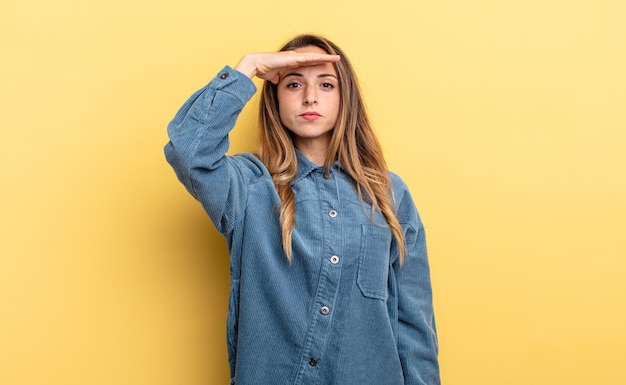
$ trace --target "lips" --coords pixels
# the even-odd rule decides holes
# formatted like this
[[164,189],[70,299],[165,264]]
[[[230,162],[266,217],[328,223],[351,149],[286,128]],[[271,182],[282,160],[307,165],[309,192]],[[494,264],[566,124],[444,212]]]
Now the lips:
[[311,121],[317,120],[317,119],[322,116],[318,113],[316,112],[306,112],[300,115],[304,120]]

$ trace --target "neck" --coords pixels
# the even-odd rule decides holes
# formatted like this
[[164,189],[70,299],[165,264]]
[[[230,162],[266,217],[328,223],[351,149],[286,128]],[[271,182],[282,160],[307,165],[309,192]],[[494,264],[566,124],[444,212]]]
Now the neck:
[[295,140],[294,143],[295,147],[309,160],[313,163],[319,166],[323,166],[325,162],[328,153],[328,149],[330,145],[330,138],[325,139],[319,138],[316,140]]

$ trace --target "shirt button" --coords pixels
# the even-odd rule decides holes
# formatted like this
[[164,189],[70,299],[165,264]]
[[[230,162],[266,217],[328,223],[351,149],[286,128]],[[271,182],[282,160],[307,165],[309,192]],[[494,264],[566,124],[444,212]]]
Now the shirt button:
[[331,177],[331,173],[328,169],[328,171],[324,171],[323,176],[324,179],[329,180]]
[[334,255],[330,257],[330,260],[331,264],[335,265],[338,264],[339,260],[339,257],[335,255]]
[[323,315],[328,315],[330,311],[330,310],[327,306],[323,306],[322,308],[321,306],[320,313]]
[[336,210],[330,210],[328,214],[331,218],[335,218],[338,214]]
[[308,362],[310,366],[312,366],[313,367],[317,365],[317,360],[314,358],[310,358]]
[[220,79],[222,79],[223,80],[228,78],[229,74],[228,73],[224,73],[220,75]]

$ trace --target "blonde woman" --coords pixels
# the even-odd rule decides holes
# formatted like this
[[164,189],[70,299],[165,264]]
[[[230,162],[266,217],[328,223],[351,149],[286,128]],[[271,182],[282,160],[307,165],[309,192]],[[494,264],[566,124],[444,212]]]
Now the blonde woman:
[[[231,385],[396,385],[439,384],[438,349],[432,302],[431,286],[423,226],[406,185],[397,175],[389,172],[367,117],[353,69],[344,52],[329,40],[315,35],[297,35],[278,52],[246,54],[234,68],[227,66],[183,105],[168,127],[170,141],[165,148],[166,157],[189,192],[200,201],[218,230],[226,237],[230,255],[231,283],[227,330]],[[229,146],[228,135],[242,109],[256,91],[254,76],[264,80],[259,113],[260,140],[258,154],[225,155]]]

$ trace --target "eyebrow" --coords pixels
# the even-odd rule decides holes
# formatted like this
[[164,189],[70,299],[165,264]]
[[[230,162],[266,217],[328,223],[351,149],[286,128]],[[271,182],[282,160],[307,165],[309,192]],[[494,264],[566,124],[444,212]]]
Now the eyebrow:
[[[304,76],[300,73],[294,72],[290,72],[283,76],[283,78],[285,78],[291,76],[301,77]],[[337,78],[338,77],[334,75],[329,73],[324,73],[317,75],[318,78],[329,77]]]

